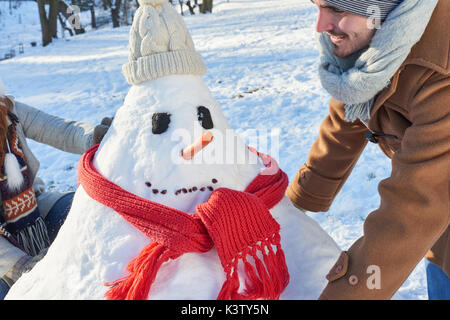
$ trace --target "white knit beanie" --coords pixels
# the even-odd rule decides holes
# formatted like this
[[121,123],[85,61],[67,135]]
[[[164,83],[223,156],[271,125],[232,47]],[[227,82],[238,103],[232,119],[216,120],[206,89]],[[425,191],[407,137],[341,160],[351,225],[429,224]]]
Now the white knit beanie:
[[206,73],[206,67],[201,57],[195,50],[194,44],[185,24],[181,17],[167,0],[138,0],[140,5],[136,12],[130,32],[129,47],[129,62],[122,67],[123,73],[128,83],[136,85],[142,82],[169,75],[180,74],[187,74],[202,75]]

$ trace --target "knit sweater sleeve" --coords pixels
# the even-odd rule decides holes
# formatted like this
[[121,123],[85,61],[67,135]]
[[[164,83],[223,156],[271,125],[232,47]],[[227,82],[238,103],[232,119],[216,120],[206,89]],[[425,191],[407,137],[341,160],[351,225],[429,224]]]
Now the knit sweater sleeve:
[[56,116],[51,115],[20,102],[15,101],[15,111],[23,128],[26,137],[34,140],[54,147],[63,151],[78,154],[82,154],[93,145],[93,136],[94,126],[87,123],[64,119]]

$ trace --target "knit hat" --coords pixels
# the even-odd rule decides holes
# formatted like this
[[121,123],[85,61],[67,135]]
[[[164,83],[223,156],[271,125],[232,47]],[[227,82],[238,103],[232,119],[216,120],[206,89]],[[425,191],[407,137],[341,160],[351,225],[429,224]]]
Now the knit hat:
[[324,0],[329,4],[339,9],[358,15],[369,18],[370,17],[377,19],[384,20],[393,9],[404,0]]
[[136,12],[130,32],[129,47],[129,62],[122,67],[123,73],[128,83],[135,85],[153,79],[170,75],[179,74],[185,74],[202,75],[206,73],[206,67],[201,57],[195,50],[194,44],[185,24],[181,17],[167,0],[138,0],[140,5]]

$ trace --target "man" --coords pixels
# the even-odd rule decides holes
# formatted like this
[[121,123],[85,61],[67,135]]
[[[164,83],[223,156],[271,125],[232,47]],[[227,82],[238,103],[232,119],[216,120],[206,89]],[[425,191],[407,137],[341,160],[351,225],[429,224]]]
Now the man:
[[303,165],[287,190],[287,195],[298,208],[311,211],[327,211],[352,170],[368,141],[378,143],[383,152],[392,160],[392,175],[379,183],[380,207],[369,214],[364,224],[364,233],[348,250],[343,252],[327,276],[328,284],[319,299],[390,299],[424,256],[431,262],[427,266],[429,299],[450,299],[450,248],[449,244],[450,188],[450,0],[311,0],[318,7],[317,29],[321,56],[319,72],[322,85],[331,95],[329,114],[321,125],[318,139],[314,143],[309,153],[307,163]]

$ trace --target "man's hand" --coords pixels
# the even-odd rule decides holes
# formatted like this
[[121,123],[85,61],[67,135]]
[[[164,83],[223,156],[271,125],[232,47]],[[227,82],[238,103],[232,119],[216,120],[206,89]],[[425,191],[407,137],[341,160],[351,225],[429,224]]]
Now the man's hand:
[[114,118],[106,117],[102,119],[101,123],[94,128],[93,139],[94,146],[95,145],[100,143],[107,132]]

